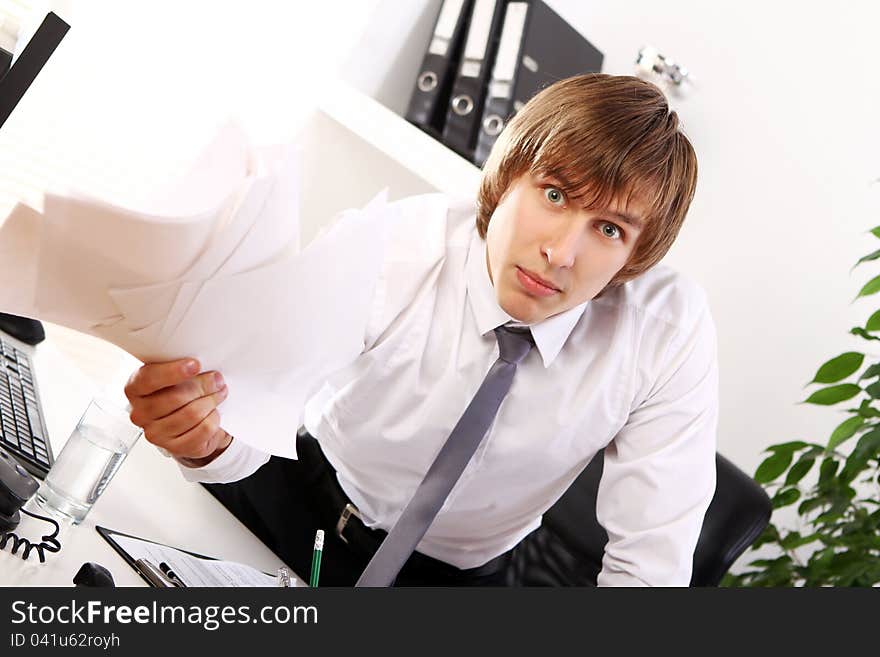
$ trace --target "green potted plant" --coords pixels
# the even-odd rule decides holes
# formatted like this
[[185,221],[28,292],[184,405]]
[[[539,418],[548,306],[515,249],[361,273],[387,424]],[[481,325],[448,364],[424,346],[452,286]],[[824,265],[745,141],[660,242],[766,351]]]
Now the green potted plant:
[[[808,385],[821,385],[803,403],[829,406],[846,404],[847,418],[836,427],[825,444],[796,441],[772,445],[765,450],[770,454],[757,468],[754,478],[767,489],[776,510],[797,504],[801,530],[787,530],[771,522],[752,546],[751,551],[768,545],[776,556],[751,561],[741,574],[726,574],[721,586],[870,586],[880,583],[880,403],[880,363],[859,352],[846,352],[824,362]],[[869,317],[864,327],[853,327],[850,332],[868,341],[880,341],[880,313],[879,309]],[[862,287],[856,299],[880,293],[880,276],[876,276]],[[854,266],[880,258],[880,249],[858,260]],[[804,479],[817,468],[819,473],[813,485],[804,485]],[[880,239],[879,226],[870,231]]]

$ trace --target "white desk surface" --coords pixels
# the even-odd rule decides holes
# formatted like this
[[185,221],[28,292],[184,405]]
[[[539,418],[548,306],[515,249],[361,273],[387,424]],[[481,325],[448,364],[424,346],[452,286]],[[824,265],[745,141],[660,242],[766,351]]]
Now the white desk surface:
[[[132,450],[104,493],[81,524],[62,523],[60,536],[62,551],[55,554],[47,553],[46,563],[41,564],[35,552],[27,562],[9,552],[10,544],[0,554],[0,586],[73,586],[72,579],[84,562],[91,561],[108,568],[118,586],[147,586],[140,577],[95,530],[96,525],[202,554],[247,564],[267,572],[275,572],[283,563],[246,528],[201,486],[184,481],[175,462],[161,454],[142,437]],[[47,340],[36,347],[33,359],[44,412],[54,453],[58,454],[91,397],[104,388],[120,393],[127,377],[140,365],[138,361],[109,343],[57,326],[46,324]],[[48,523],[23,516],[16,533],[33,540],[52,530]],[[32,499],[24,508],[41,512]]]

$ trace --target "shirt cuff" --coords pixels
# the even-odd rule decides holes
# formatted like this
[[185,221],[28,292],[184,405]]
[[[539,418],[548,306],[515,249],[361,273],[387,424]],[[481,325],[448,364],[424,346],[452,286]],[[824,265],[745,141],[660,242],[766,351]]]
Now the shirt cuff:
[[237,439],[233,438],[226,450],[218,457],[206,465],[198,468],[188,467],[175,460],[185,480],[190,482],[213,483],[227,483],[240,480],[253,473],[269,460],[270,455],[256,449]]

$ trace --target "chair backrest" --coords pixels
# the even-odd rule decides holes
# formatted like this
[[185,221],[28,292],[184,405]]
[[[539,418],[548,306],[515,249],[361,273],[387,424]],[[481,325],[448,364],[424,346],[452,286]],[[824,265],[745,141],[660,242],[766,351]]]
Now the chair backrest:
[[[600,451],[563,496],[545,513],[542,527],[527,538],[515,552],[511,567],[510,583],[521,585],[595,585],[607,541],[607,534],[596,518],[596,500],[605,454]],[[695,551],[691,586],[716,586],[733,563],[756,539],[768,524],[772,510],[770,500],[763,488],[723,456],[716,454],[717,479],[715,495],[707,511]]]

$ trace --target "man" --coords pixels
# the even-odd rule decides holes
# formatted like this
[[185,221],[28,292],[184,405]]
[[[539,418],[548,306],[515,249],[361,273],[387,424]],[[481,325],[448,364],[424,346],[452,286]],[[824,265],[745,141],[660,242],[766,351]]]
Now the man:
[[[316,528],[328,530],[321,584],[353,585],[393,527],[382,552],[403,533],[418,544],[397,575],[396,584],[449,585],[501,584],[510,550],[540,525],[541,517],[601,448],[606,452],[596,512],[609,535],[599,585],[687,585],[704,514],[713,496],[717,393],[716,337],[705,296],[700,288],[658,262],[673,244],[694,194],[697,172],[695,153],[658,88],[637,78],[590,74],[558,82],[534,97],[513,119],[498,140],[485,167],[476,211],[433,194],[394,202],[392,238],[373,297],[362,353],[307,403],[296,461],[269,457],[223,432],[217,407],[229,394],[218,372],[198,373],[198,363],[190,360],[144,365],[125,387],[135,421],[150,442],[171,452],[189,480],[211,482],[210,489],[284,560],[305,576]],[[474,446],[463,458],[466,467],[437,485],[434,471],[446,469],[442,447],[460,439],[475,414],[485,416]],[[489,413],[484,412],[486,390],[495,386],[498,367],[515,372]],[[427,517],[427,528],[413,530],[408,504]],[[423,505],[424,490],[448,485],[452,490]],[[519,340],[516,357],[504,356],[508,340]]]

